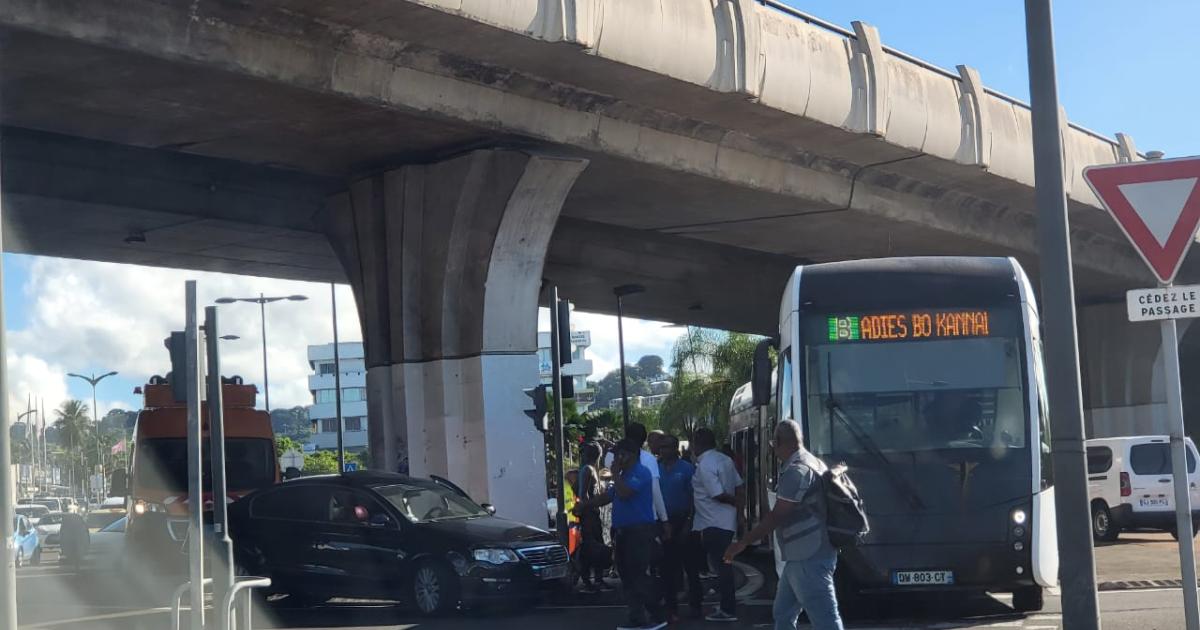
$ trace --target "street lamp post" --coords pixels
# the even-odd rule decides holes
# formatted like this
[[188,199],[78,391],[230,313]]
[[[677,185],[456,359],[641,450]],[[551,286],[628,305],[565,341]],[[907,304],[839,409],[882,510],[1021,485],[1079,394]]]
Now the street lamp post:
[[626,284],[614,288],[613,292],[616,297],[617,309],[620,372],[623,420],[623,429],[627,433],[630,421],[629,400],[628,402],[626,371],[623,337],[623,310],[622,299],[626,296],[645,292],[645,286],[634,284]]
[[[36,435],[36,424],[31,427],[27,423],[25,437],[26,441],[30,446],[30,459],[31,473],[33,477],[33,484],[36,490],[37,482],[37,455],[38,451]],[[16,422],[21,422],[24,418],[37,413],[37,409],[30,409],[25,412],[17,415]],[[32,434],[29,428],[33,429]]]
[[267,349],[267,340],[265,318],[265,305],[269,303],[286,300],[293,301],[301,301],[308,300],[307,296],[299,295],[267,297],[260,293],[259,297],[239,298],[225,297],[215,300],[219,304],[228,304],[239,302],[257,303],[260,307],[260,315],[262,338],[263,362],[263,379],[264,407],[266,411],[270,413]]
[[[96,448],[97,464],[100,465],[100,473],[103,479],[104,468],[101,457],[101,453],[100,434],[98,422],[98,414],[96,404],[96,388],[98,383],[107,377],[117,375],[117,371],[113,371],[97,376],[93,373],[91,377],[73,373],[68,373],[68,376],[81,379],[87,382],[91,385],[93,402],[92,408],[93,414],[93,422],[96,433]],[[99,496],[99,492],[103,489],[103,480],[99,489],[96,490],[98,504],[104,498]]]

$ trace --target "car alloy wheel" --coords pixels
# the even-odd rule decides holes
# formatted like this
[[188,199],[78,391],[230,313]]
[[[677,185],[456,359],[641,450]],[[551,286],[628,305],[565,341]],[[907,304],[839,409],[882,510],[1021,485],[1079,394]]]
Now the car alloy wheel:
[[424,565],[418,569],[413,579],[413,588],[415,603],[421,612],[427,614],[438,612],[442,605],[443,589],[439,576],[434,568],[429,565]]

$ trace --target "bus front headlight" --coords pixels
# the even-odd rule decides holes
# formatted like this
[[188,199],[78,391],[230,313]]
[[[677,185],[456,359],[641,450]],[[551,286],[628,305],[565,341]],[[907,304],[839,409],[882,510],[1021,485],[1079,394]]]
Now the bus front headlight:
[[1014,523],[1018,525],[1022,525],[1026,523],[1027,519],[1027,513],[1022,509],[1018,508],[1012,512],[1012,519]]

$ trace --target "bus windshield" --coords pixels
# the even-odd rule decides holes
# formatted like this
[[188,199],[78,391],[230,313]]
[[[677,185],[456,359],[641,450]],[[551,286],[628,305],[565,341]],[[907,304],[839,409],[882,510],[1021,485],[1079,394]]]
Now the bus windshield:
[[[135,447],[135,460],[134,483],[136,488],[186,492],[188,488],[187,447],[187,438],[152,438],[139,440]],[[273,484],[275,480],[275,464],[272,440],[260,438],[227,438],[226,443],[227,488],[231,491],[248,490]],[[209,439],[205,436],[203,444],[204,484],[211,484]]]
[[1026,397],[1021,368],[1021,340],[1016,337],[999,336],[961,339],[808,345],[805,350],[808,437],[811,451],[821,456],[868,452],[910,452],[953,449],[989,449],[996,454],[1027,447]]

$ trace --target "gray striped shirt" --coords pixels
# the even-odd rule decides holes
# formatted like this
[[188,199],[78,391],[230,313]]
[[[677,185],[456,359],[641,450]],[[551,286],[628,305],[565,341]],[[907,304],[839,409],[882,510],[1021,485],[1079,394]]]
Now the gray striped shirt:
[[777,486],[777,499],[798,504],[789,514],[786,521],[778,524],[775,533],[775,540],[784,561],[797,561],[809,559],[824,545],[827,538],[825,506],[820,486],[821,476],[827,468],[823,462],[801,447],[780,469]]

